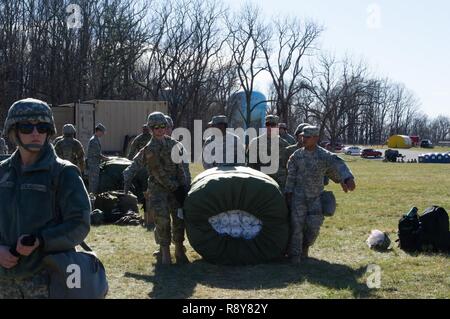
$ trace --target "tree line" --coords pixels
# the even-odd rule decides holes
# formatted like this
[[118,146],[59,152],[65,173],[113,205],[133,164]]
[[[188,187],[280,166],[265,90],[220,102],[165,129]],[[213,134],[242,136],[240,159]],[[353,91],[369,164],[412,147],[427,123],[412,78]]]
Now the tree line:
[[404,84],[372,74],[368,65],[349,57],[337,57],[316,47],[325,28],[313,21],[284,17],[266,18],[255,4],[246,3],[238,10],[229,10],[218,0],[76,0],[0,0],[0,113],[3,121],[12,102],[24,97],[35,97],[55,105],[93,99],[168,100],[169,112],[176,125],[192,128],[194,119],[209,120],[213,114],[229,114],[236,111],[236,105],[232,105],[230,97],[237,91],[244,91],[246,107],[245,118],[250,122],[252,93],[258,80],[264,73],[270,80],[269,111],[276,114],[293,129],[299,122],[312,122],[321,126],[321,134],[332,142],[371,144],[381,144],[392,134],[416,135],[438,141],[449,137],[450,117],[442,116],[432,119],[420,112],[420,102]]

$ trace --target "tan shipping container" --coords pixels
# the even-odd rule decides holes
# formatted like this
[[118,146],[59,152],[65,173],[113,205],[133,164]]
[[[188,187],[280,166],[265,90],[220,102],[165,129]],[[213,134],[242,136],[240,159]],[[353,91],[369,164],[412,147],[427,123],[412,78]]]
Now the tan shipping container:
[[[141,133],[142,124],[146,123],[148,114],[157,111],[167,114],[168,109],[167,102],[163,101],[106,100],[91,100],[86,102],[65,104],[54,108],[55,121],[60,128],[57,127],[59,136],[62,132],[62,126],[66,123],[73,123],[77,128],[77,136],[86,148],[89,139],[94,133],[94,128],[97,123],[101,123],[105,125],[107,129],[106,135],[102,138],[102,152],[122,152],[126,136],[133,136]],[[82,110],[86,111],[91,106],[94,115],[88,119],[80,115]],[[86,125],[85,121],[89,121],[87,130],[83,129]]]

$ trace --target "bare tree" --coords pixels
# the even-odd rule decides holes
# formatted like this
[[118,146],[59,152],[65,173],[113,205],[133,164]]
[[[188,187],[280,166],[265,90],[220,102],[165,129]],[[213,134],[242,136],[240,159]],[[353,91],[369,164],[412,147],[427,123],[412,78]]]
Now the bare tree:
[[307,22],[303,23],[298,19],[291,19],[286,18],[275,20],[273,24],[274,31],[273,38],[269,41],[265,41],[261,46],[266,62],[266,68],[272,79],[273,90],[275,94],[274,98],[277,110],[277,114],[282,118],[284,122],[289,123],[290,111],[295,95],[305,88],[301,79],[301,74],[303,70],[302,63],[303,57],[310,54],[314,49],[313,44],[320,35],[323,29],[314,22]]

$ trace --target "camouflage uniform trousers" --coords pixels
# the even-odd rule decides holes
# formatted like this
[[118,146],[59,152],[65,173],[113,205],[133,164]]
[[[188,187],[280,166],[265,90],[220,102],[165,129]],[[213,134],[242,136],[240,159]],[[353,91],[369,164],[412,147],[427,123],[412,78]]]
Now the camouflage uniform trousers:
[[171,240],[176,244],[182,244],[184,240],[184,234],[185,226],[184,221],[177,216],[177,210],[180,206],[172,193],[161,191],[151,191],[151,194],[148,203],[151,210],[153,211],[155,219],[155,242],[162,246],[170,246]]
[[307,198],[303,195],[294,192],[291,213],[291,237],[288,252],[290,256],[301,256],[304,246],[309,246],[313,245],[319,234],[320,228],[324,220],[320,198],[320,196],[315,198]]
[[97,193],[99,182],[99,176],[100,172],[99,163],[93,163],[89,162],[88,164],[89,168],[88,167],[89,185],[89,192],[92,193]]
[[32,276],[27,278],[21,279],[4,278],[0,278],[0,299],[49,299],[49,275],[47,271],[43,270]]

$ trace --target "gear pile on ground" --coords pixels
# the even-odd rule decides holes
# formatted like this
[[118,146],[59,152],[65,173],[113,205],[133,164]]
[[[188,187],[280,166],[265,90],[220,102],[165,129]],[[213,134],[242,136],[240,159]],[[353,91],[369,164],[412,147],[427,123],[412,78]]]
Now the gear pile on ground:
[[136,196],[132,194],[124,194],[123,192],[115,191],[106,192],[96,195],[93,207],[95,208],[91,214],[91,224],[96,226],[104,224],[131,225],[141,225],[143,221],[142,217],[139,215],[138,204]]
[[[114,157],[100,165],[100,170],[98,192],[101,193],[111,191],[123,190],[124,187],[123,182],[123,171],[133,162],[126,158],[118,157]],[[147,188],[147,182],[148,176],[145,171],[142,171],[141,174],[136,175],[132,182],[132,187],[131,191],[138,197],[139,202],[143,203],[144,199],[144,195],[143,193]]]
[[247,167],[224,167],[209,169],[197,176],[192,183],[190,191],[184,205],[184,215],[187,236],[191,245],[204,259],[217,264],[240,265],[261,263],[282,257],[285,252],[288,243],[289,225],[288,211],[281,191],[276,182],[268,176],[260,172]]

